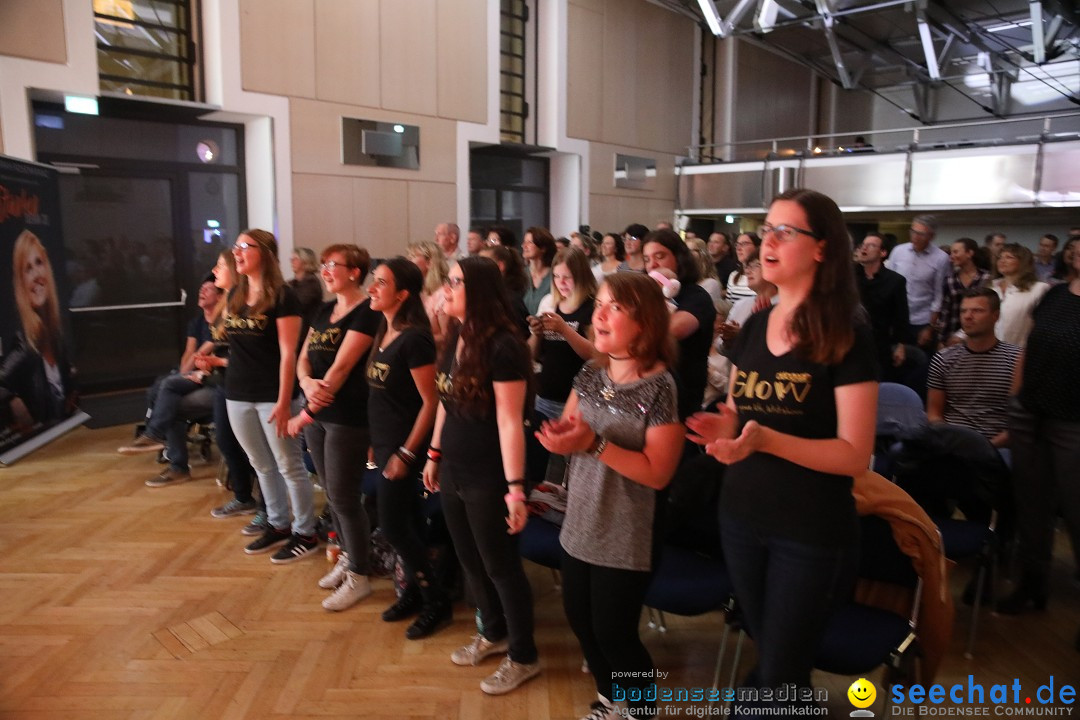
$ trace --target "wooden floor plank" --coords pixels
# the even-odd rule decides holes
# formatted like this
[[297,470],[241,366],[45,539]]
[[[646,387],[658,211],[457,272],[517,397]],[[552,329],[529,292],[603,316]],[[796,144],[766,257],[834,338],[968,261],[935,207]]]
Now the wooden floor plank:
[[[326,593],[315,584],[328,567],[321,557],[286,566],[273,566],[266,555],[248,556],[239,530],[250,518],[213,519],[208,511],[229,498],[213,481],[213,467],[198,467],[196,481],[175,488],[149,489],[142,482],[160,470],[152,458],[119,458],[114,449],[130,438],[130,429],[77,430],[0,473],[0,719],[5,720],[205,720],[297,720],[306,718],[542,720],[581,717],[596,694],[590,675],[581,673],[581,652],[564,619],[560,596],[547,569],[527,566],[536,599],[537,642],[545,672],[519,691],[497,699],[483,695],[477,685],[498,663],[460,669],[449,662],[449,654],[476,632],[471,609],[458,605],[452,626],[421,642],[403,638],[406,623],[384,624],[378,616],[395,598],[389,581],[376,580],[372,597],[345,613],[328,613],[319,606]],[[982,615],[975,659],[963,660],[962,648],[972,611],[959,605],[955,633],[938,681],[966,683],[969,673],[985,685],[1017,679],[1032,690],[1053,675],[1056,683],[1080,684],[1080,657],[1071,646],[1080,621],[1080,588],[1073,579],[1072,556],[1059,532],[1048,611],[1011,618]],[[695,618],[668,617],[668,633],[642,630],[658,668],[671,673],[670,686],[708,686],[722,629],[719,614]],[[814,681],[829,689],[832,715],[846,717],[851,710],[844,693],[853,679],[817,674]],[[957,595],[968,578],[962,567],[952,581]]]

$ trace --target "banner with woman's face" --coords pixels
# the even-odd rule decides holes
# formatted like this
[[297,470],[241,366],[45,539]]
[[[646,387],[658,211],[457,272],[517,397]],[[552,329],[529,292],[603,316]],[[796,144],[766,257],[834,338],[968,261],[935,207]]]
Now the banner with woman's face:
[[57,173],[53,168],[0,156],[0,458],[72,417],[77,412],[72,347],[65,332],[66,288],[63,235],[61,231]]

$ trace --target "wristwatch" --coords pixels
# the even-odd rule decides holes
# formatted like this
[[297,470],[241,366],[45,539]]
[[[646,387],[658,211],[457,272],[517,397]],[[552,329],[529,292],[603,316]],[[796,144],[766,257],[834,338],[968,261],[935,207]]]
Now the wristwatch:
[[601,435],[597,434],[593,442],[588,451],[593,458],[599,459],[606,448],[608,444],[608,440]]

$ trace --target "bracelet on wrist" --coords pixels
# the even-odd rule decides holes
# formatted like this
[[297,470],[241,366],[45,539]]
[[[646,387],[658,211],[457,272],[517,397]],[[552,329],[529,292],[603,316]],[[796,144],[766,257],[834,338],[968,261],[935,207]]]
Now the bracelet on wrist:
[[435,448],[429,448],[426,454],[427,460],[437,464],[441,461],[442,457],[441,451]]
[[517,479],[513,480],[508,480],[507,483],[508,486],[519,486],[524,487],[525,483],[524,479]]
[[598,434],[595,437],[593,442],[587,451],[589,455],[598,460],[605,450],[608,444],[608,440],[604,437]]
[[408,463],[412,462],[416,459],[416,455],[405,446],[401,445],[397,450],[396,454]]
[[314,418],[309,412],[306,407],[302,409],[300,414],[309,422],[314,422]]

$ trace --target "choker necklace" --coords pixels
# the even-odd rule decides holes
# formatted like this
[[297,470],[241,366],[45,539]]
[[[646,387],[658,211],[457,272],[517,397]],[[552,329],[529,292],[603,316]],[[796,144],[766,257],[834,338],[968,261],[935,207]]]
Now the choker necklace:
[[608,354],[609,359],[612,360],[620,361],[629,360],[633,357],[629,355],[620,357]]

